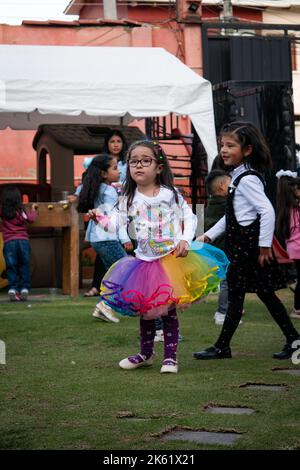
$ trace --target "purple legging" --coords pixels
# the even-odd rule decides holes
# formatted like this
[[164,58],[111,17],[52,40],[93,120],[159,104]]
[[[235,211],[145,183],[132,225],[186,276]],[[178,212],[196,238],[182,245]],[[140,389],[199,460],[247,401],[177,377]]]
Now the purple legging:
[[[178,344],[179,328],[178,320],[175,306],[168,310],[168,315],[162,317],[163,322],[164,340],[164,359],[172,359],[176,362],[177,346]],[[140,353],[147,358],[151,357],[153,353],[155,332],[156,331],[155,324],[155,320],[145,320],[141,318],[140,321]]]

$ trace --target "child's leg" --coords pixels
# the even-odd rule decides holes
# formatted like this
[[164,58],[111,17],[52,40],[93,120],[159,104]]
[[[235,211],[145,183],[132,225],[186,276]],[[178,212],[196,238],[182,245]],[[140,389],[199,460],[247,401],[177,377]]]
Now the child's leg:
[[297,331],[294,327],[290,319],[284,306],[280,300],[274,292],[269,293],[256,293],[260,299],[265,305],[275,321],[286,337],[287,343],[291,344],[293,341],[299,337],[299,333]]
[[18,263],[18,247],[15,239],[11,241],[4,244],[3,253],[5,259],[6,267],[6,271],[9,287],[9,289],[17,292],[19,289]]
[[224,315],[227,313],[228,305],[228,284],[226,279],[223,279],[220,283],[220,289],[218,299],[218,304],[217,311],[223,315]]
[[119,364],[121,368],[126,370],[135,369],[142,366],[148,366],[152,365],[153,361],[153,357],[154,349],[153,351],[155,332],[155,320],[145,320],[141,318],[140,321],[140,353],[126,358],[120,361]]
[[143,356],[147,359],[149,359],[153,354],[154,343],[155,331],[156,331],[155,324],[155,320],[145,320],[141,318],[140,321],[140,354]]
[[93,241],[92,246],[98,255],[100,256],[105,269],[107,270],[117,261],[123,257],[127,256],[126,252],[122,246],[121,243],[115,240],[110,240],[112,241],[94,242]]
[[30,289],[31,279],[30,268],[30,264],[31,248],[29,242],[26,240],[19,240],[19,265],[20,285],[20,289],[23,290],[23,289],[28,290]]
[[179,325],[177,316],[176,311],[176,307],[173,307],[168,311],[168,315],[162,317],[164,328],[163,327],[164,333],[164,359],[171,359],[176,362],[177,348],[178,344],[179,330]]
[[[92,243],[92,247],[101,258],[104,269],[107,270],[117,261],[127,255],[121,244],[117,240],[113,240],[109,241],[98,242]],[[105,304],[103,300],[99,300],[101,301],[96,304],[96,307],[92,314],[93,317],[99,320],[117,323],[119,322],[119,319],[115,316],[114,312],[110,306]],[[99,285],[98,289],[101,287]]]
[[95,259],[94,270],[93,276],[92,287],[96,288],[98,291],[99,292],[102,279],[104,276],[106,272],[106,270],[102,261],[101,257],[97,254]]
[[228,295],[228,308],[222,329],[218,339],[215,344],[216,347],[222,349],[229,347],[230,341],[236,330],[238,326],[241,319],[243,308],[244,301],[245,297],[245,292],[241,291],[235,291],[229,290]]
[[300,260],[295,260],[295,264],[297,275],[297,282],[295,291],[294,296],[294,309],[296,310],[300,310]]

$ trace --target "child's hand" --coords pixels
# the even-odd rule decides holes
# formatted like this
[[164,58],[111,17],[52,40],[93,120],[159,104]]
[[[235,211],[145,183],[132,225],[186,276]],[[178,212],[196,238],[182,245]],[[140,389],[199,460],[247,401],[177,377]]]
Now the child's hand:
[[181,240],[178,244],[176,248],[176,257],[185,257],[188,255],[188,251],[189,245],[185,240]]
[[95,222],[97,222],[97,215],[98,215],[96,211],[96,209],[91,209],[93,210],[89,210],[87,214],[88,217]]
[[70,195],[68,195],[67,198],[68,202],[73,203],[74,203],[78,200],[78,196],[74,194]]
[[36,211],[38,208],[38,204],[37,203],[33,203],[31,207],[33,208],[31,209]]
[[196,242],[197,241],[205,243],[210,243],[211,241],[211,239],[205,235],[204,234],[196,238]]
[[272,251],[271,248],[267,247],[260,247],[260,253],[258,258],[258,262],[262,268],[265,264],[269,264],[273,259]]
[[132,242],[127,242],[123,244],[124,248],[127,251],[125,252],[129,252],[133,251],[133,247],[134,249]]

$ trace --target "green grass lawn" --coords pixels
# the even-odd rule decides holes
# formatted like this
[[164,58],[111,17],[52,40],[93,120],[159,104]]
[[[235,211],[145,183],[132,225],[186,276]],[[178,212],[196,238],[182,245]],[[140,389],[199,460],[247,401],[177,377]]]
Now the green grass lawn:
[[[192,307],[180,315],[181,334],[185,337],[179,345],[179,374],[159,374],[162,359],[163,342],[156,345],[156,359],[153,367],[129,371],[121,370],[118,365],[119,360],[138,351],[138,319],[122,317],[119,324],[103,323],[90,317],[96,299],[58,297],[54,302],[37,300],[25,303],[4,303],[2,293],[0,307],[1,340],[6,342],[7,365],[0,365],[0,449],[79,449],[128,450],[137,449],[168,450],[223,449],[228,447],[177,441],[161,441],[158,435],[174,427],[184,427],[196,430],[219,431],[234,430],[244,434],[230,449],[300,449],[300,377],[271,371],[273,367],[294,367],[290,361],[274,361],[271,353],[280,350],[284,343],[281,333],[261,303],[252,295],[247,296],[243,321],[232,341],[233,360],[199,361],[193,359],[193,352],[213,344],[220,328],[214,325],[213,316],[216,305],[216,295],[209,296],[206,302]],[[204,407],[211,403],[219,405],[253,407],[257,413],[250,415],[209,414]],[[286,384],[288,390],[281,392],[250,390],[239,386],[248,383]],[[279,293],[288,308],[292,308],[292,293],[287,290]]]

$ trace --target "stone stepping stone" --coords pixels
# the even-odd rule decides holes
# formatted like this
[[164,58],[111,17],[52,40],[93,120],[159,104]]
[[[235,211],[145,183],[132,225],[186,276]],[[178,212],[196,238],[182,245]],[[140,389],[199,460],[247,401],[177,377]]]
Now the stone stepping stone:
[[236,415],[247,414],[251,414],[256,412],[254,409],[245,407],[235,407],[215,406],[208,406],[206,409],[207,412],[215,414],[232,414]]
[[286,373],[293,376],[300,376],[300,369],[277,369],[273,371],[275,372],[279,372]]
[[277,392],[286,391],[287,389],[287,387],[283,385],[262,384],[261,384],[248,384],[241,387],[254,390],[268,391],[272,391]]
[[241,438],[242,434],[235,433],[229,432],[219,432],[197,431],[179,430],[175,430],[167,433],[162,436],[160,440],[168,441],[175,440],[196,442],[197,443],[210,444],[231,445]]

